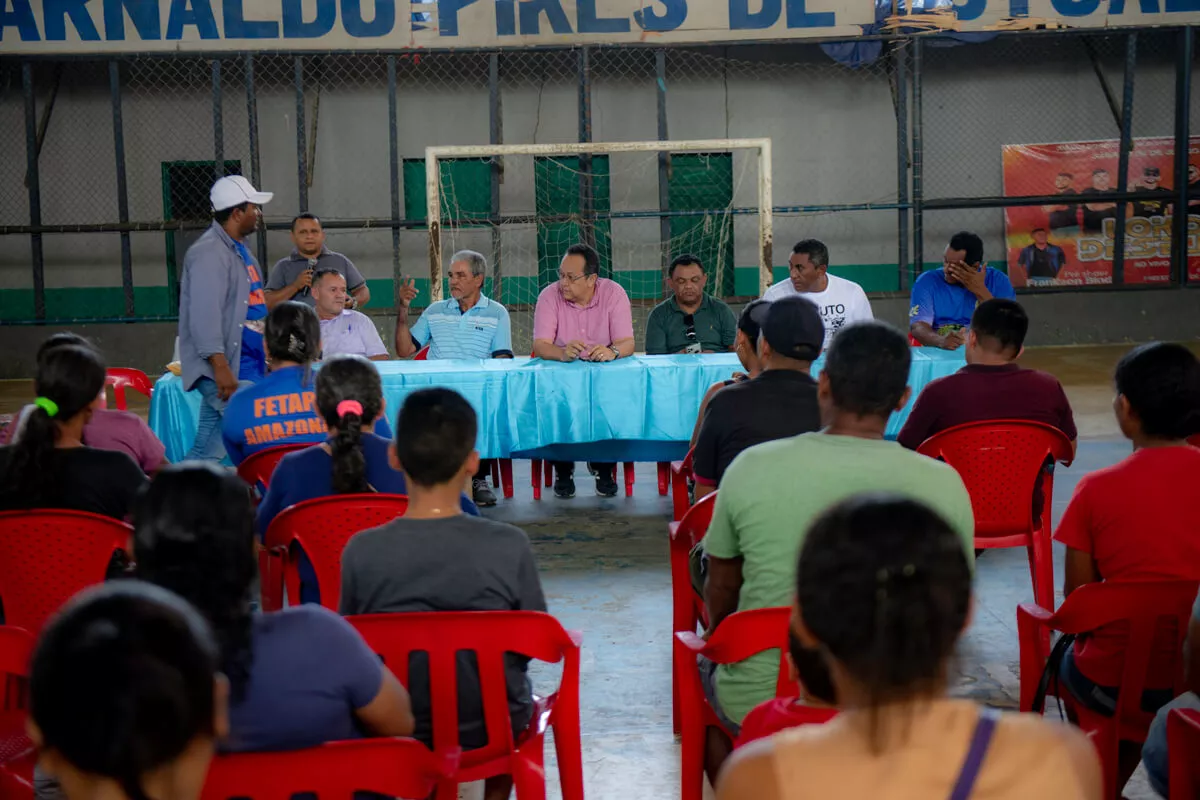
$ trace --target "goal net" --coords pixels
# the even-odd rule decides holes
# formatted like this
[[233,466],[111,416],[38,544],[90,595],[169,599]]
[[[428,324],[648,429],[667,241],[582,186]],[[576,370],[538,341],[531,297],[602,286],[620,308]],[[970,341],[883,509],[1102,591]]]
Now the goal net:
[[509,308],[515,354],[531,352],[533,311],[540,291],[557,280],[560,262],[569,245],[583,242],[599,251],[601,276],[621,283],[632,301],[636,348],[644,349],[645,320],[652,306],[669,296],[665,278],[671,259],[686,252],[699,258],[707,273],[706,291],[717,298],[758,297],[770,281],[772,244],[770,139],[715,140],[440,147],[427,148],[425,166],[431,302],[450,296],[446,277],[453,254],[463,249],[481,252],[489,261],[484,293]]

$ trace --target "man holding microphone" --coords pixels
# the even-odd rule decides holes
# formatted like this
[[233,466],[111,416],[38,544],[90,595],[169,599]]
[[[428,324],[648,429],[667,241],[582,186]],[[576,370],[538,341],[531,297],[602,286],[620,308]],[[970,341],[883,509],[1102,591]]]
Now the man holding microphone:
[[347,285],[346,309],[355,309],[365,306],[369,301],[370,293],[363,276],[345,255],[325,248],[325,234],[318,216],[306,212],[295,217],[292,224],[291,236],[295,248],[289,256],[277,262],[271,270],[265,288],[268,311],[280,303],[291,300],[301,302],[315,308],[315,302],[311,293],[312,278],[317,271],[334,270],[346,277]]

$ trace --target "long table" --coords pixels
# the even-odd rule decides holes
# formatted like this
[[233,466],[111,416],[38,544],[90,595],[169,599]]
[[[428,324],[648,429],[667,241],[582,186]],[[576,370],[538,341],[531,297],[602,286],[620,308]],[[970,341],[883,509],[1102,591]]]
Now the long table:
[[[393,419],[409,392],[435,386],[451,388],[463,394],[479,415],[478,451],[484,458],[657,462],[683,459],[699,405],[708,387],[741,369],[735,354],[636,356],[602,364],[549,362],[530,358],[503,359],[376,362],[382,377],[388,417]],[[194,441],[200,406],[199,393],[183,391],[181,378],[168,372],[156,382],[148,423],[165,445],[168,460],[181,461]],[[890,418],[886,435],[895,439],[921,389],[934,379],[952,373],[965,364],[961,352],[914,348],[909,380],[913,396],[907,407]],[[812,375],[818,375],[824,359],[815,362]]]

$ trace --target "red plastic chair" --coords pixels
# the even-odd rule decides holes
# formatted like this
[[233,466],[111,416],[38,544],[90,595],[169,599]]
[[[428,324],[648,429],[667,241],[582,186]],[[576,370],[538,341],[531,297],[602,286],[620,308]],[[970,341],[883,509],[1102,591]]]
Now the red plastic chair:
[[923,347],[922,343],[915,338],[910,332],[907,337],[910,347]]
[[1177,696],[1184,690],[1182,647],[1200,581],[1107,581],[1082,586],[1070,595],[1055,614],[1036,604],[1023,604],[1018,607],[1017,620],[1020,648],[1020,711],[1031,711],[1036,690],[1047,661],[1046,634],[1052,631],[1081,634],[1120,622],[1128,635],[1117,700],[1118,714],[1114,717],[1105,717],[1086,708],[1067,691],[1060,692],[1059,698],[1082,730],[1089,734],[1099,753],[1103,769],[1107,797],[1119,797],[1118,774],[1118,741],[1144,742],[1154,714],[1142,711],[1141,699],[1157,636],[1168,630],[1173,636],[1173,687]]
[[33,796],[33,770],[36,759],[36,752],[31,741],[26,734],[25,721],[27,714],[24,701],[25,681],[29,674],[29,664],[34,645],[34,638],[24,629],[0,625],[0,677],[7,681],[9,689],[5,704],[0,710],[0,798],[7,800],[30,800]]
[[697,657],[702,655],[718,664],[737,663],[757,654],[776,648],[780,648],[779,669],[776,685],[776,697],[793,697],[798,695],[798,685],[789,679],[789,672],[784,654],[788,649],[787,637],[791,608],[781,607],[738,612],[726,618],[707,642],[692,632],[676,632],[673,640],[675,680],[679,688],[681,717],[681,800],[699,800],[703,797],[705,741],[707,727],[717,727],[724,731],[731,741],[735,738],[721,723],[705,697],[698,670]]
[[688,481],[694,479],[693,464],[694,448],[690,448],[683,461],[670,463],[671,490],[673,513],[672,520],[681,520],[691,504],[688,488]]
[[1200,447],[1200,434],[1196,434],[1188,438],[1187,442],[1193,446]]
[[106,372],[106,385],[113,387],[115,405],[118,410],[126,410],[127,404],[125,391],[128,387],[148,398],[152,397],[153,383],[149,377],[142,371],[130,368],[109,368]]
[[37,510],[0,512],[0,591],[7,625],[22,628],[36,636],[49,618],[64,602],[84,588],[104,581],[114,550],[128,551],[132,530],[128,525],[105,516],[72,510],[38,509]]
[[428,344],[418,350],[416,354],[414,355],[412,360],[419,361],[428,360],[428,355],[431,345]]
[[286,752],[260,752],[219,755],[211,763],[200,800],[228,800],[233,797],[254,800],[288,800],[295,795],[312,793],[322,800],[351,800],[355,792],[370,792],[386,797],[427,798],[439,781],[455,771],[459,753],[435,754],[415,739],[379,738],[328,743],[318,747]]
[[[1055,604],[1050,514],[1053,492],[1053,476],[1042,468],[1047,458],[1068,465],[1072,458],[1071,443],[1061,431],[1049,425],[1030,421],[997,420],[963,424],[939,432],[920,445],[918,453],[945,461],[959,473],[971,498],[975,520],[975,548],[1027,547],[1035,601],[1052,611]],[[1040,480],[1042,485],[1043,507],[1040,521],[1033,517],[1034,490]]]
[[[553,729],[563,800],[583,800],[583,776],[580,733],[579,685],[580,633],[566,631],[550,614],[524,611],[492,611],[484,612],[430,612],[366,615],[347,618],[403,684],[409,685],[408,669],[410,653],[428,653],[434,748],[439,751],[458,750],[457,652],[467,650],[475,652],[481,681],[488,744],[482,748],[463,752],[458,773],[438,783],[437,800],[455,800],[459,783],[478,781],[497,775],[512,774],[518,798],[545,798],[545,781],[543,761],[544,737],[548,726]],[[514,739],[510,720],[505,674],[505,652],[511,652],[549,663],[563,662],[561,682],[556,692],[545,698],[535,698],[535,712],[527,729]]]
[[283,607],[283,592],[285,584],[290,604],[298,604],[300,595],[299,556],[297,546],[304,551],[311,563],[318,582],[322,606],[338,611],[340,595],[341,554],[347,542],[358,532],[382,525],[405,514],[409,499],[404,495],[365,493],[350,495],[333,495],[304,501],[288,507],[272,519],[264,538],[269,566],[260,576],[263,587],[263,610],[274,611]]
[[1167,733],[1169,764],[1169,797],[1173,800],[1194,800],[1200,796],[1200,711],[1189,709],[1174,709],[1169,713],[1167,721]]
[[[697,595],[692,585],[690,569],[690,551],[703,539],[710,524],[718,492],[713,492],[704,497],[685,513],[681,521],[669,523],[670,565],[672,592],[672,633],[681,632],[695,633],[698,625],[707,626],[708,621],[703,599]],[[673,680],[672,694],[674,731],[678,734],[680,730],[679,685]]]
[[667,496],[670,486],[672,462],[657,462],[657,472],[659,496]]
[[259,451],[246,458],[237,468],[238,476],[251,487],[263,492],[268,488],[271,477],[282,458],[290,453],[313,446],[310,442],[275,446]]

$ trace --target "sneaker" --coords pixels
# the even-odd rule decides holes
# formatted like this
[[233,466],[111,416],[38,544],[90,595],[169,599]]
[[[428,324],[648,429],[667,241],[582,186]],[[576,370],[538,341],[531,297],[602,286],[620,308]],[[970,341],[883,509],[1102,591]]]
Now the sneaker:
[[596,476],[596,494],[603,497],[616,497],[618,490],[618,486],[615,477],[615,471],[609,471],[607,472],[598,472]]
[[495,506],[497,502],[497,498],[485,479],[475,478],[472,483],[472,490],[473,500],[476,506],[483,507]]
[[557,497],[563,499],[574,498],[576,491],[573,475],[559,475],[554,482],[554,492]]

